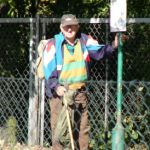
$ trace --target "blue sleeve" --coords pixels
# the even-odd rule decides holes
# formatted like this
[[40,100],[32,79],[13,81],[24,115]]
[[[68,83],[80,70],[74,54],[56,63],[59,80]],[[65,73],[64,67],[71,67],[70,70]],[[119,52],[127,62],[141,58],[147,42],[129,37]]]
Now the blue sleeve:
[[113,47],[110,45],[105,45],[99,48],[100,49],[93,51],[95,50],[88,50],[90,57],[96,60],[99,60],[110,57],[114,51]]
[[93,39],[93,37],[89,35],[82,34],[83,38],[84,36],[84,41],[86,48],[88,51],[90,57],[96,60],[100,60],[107,57],[111,56],[114,50],[113,46],[111,45],[109,45],[99,44],[97,40]]

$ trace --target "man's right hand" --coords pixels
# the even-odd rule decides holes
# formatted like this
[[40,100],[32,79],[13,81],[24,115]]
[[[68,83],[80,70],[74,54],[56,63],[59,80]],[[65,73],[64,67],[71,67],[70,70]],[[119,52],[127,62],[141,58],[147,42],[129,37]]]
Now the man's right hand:
[[67,90],[64,86],[59,86],[56,88],[56,92],[58,96],[63,96],[64,94]]

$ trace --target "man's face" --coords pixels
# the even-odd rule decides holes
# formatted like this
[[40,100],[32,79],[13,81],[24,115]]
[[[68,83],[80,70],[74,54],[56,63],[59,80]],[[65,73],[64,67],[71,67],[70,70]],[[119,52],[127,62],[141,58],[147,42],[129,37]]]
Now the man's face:
[[80,25],[71,25],[63,26],[61,25],[60,27],[61,31],[64,35],[67,40],[74,40],[77,32],[78,32],[79,26]]

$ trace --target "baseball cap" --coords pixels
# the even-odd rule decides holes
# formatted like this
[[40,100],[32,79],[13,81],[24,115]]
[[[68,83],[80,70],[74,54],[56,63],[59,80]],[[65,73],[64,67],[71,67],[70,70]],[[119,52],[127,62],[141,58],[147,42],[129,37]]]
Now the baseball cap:
[[79,24],[78,20],[75,15],[71,14],[64,14],[61,19],[61,22],[62,26],[72,25],[76,25]]

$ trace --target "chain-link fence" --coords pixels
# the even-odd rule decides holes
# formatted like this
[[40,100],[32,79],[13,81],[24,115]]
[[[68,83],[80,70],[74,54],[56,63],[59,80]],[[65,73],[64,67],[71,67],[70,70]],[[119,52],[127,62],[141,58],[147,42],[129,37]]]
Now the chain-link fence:
[[[37,55],[36,48],[40,39],[44,39],[51,38],[54,34],[59,32],[59,19],[55,18],[51,19],[47,18],[23,19],[0,19],[0,132],[8,127],[8,121],[12,115],[17,121],[16,130],[16,140],[21,143],[28,143],[26,142],[47,146],[51,145],[50,116],[49,106],[47,97],[43,101],[40,81],[34,76],[35,66],[35,62]],[[127,30],[126,34],[127,38],[123,46],[124,52],[123,85],[123,99],[122,120],[125,131],[125,147],[129,150],[133,149],[140,150],[149,150],[150,124],[150,113],[149,109],[150,105],[150,46],[149,42],[150,36],[150,18],[144,19],[128,19]],[[116,116],[117,70],[117,52],[109,59],[103,60],[99,62],[91,61],[91,77],[88,83],[89,111],[90,129],[90,141],[89,145],[91,150],[98,150],[111,149],[111,132],[116,123]],[[108,19],[97,19],[93,20],[80,18],[80,23],[81,31],[85,33],[90,34],[101,43],[112,43],[113,35],[109,30]]]

